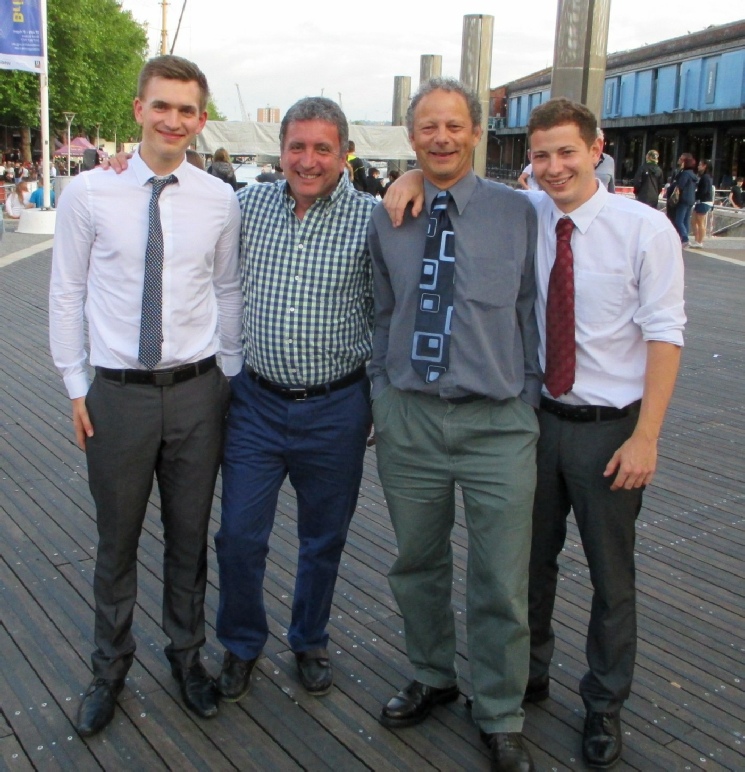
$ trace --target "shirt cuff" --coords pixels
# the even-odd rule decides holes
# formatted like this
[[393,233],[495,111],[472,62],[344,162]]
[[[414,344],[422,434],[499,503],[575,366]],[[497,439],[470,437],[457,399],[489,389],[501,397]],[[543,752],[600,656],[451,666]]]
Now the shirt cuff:
[[224,374],[228,377],[236,376],[240,371],[243,365],[243,355],[227,355],[223,354],[221,357],[221,367]]
[[89,389],[89,383],[87,374],[83,372],[72,375],[65,376],[63,380],[70,399],[74,399],[85,396]]
[[371,400],[375,400],[390,383],[389,379],[386,374],[381,374],[374,377],[372,381],[371,396]]

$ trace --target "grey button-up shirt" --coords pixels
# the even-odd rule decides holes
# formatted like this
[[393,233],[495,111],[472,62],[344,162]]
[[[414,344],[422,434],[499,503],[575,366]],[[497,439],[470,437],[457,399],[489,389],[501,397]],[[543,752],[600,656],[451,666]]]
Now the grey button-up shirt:
[[[528,199],[504,185],[485,180],[470,173],[450,189],[453,199],[448,208],[454,232],[456,256],[454,306],[449,370],[433,383],[427,384],[413,369],[410,361],[428,216],[413,218],[408,213],[402,225],[395,230],[381,205],[373,211],[368,236],[373,265],[375,317],[373,356],[369,367],[374,399],[390,382],[398,389],[432,394],[448,399],[480,394],[498,401],[519,396],[534,407],[538,404],[542,379],[538,361],[538,333],[534,308],[536,293],[534,262],[537,232],[536,214]],[[425,193],[427,212],[438,189],[425,181]]]

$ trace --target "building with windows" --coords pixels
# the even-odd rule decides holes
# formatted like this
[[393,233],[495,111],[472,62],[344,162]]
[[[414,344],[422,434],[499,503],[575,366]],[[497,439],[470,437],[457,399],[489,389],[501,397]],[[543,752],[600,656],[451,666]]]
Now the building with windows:
[[262,123],[280,123],[280,109],[277,107],[266,107],[257,109],[257,122]]
[[[729,188],[728,177],[745,175],[745,24],[744,20],[724,25],[714,26],[698,32],[628,51],[608,54],[601,122],[606,138],[606,151],[616,159],[616,178],[619,184],[629,183],[648,150],[655,149],[660,152],[660,167],[669,176],[681,152],[690,152],[698,159],[710,159],[713,164],[715,185]],[[526,163],[526,128],[531,109],[550,98],[551,72],[550,68],[492,90],[489,129],[489,168],[492,175],[515,178]]]

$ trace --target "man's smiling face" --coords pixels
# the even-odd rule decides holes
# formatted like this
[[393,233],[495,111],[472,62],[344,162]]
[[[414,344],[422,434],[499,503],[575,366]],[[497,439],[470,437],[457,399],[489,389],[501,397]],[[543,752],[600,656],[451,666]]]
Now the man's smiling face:
[[569,213],[579,207],[595,194],[598,185],[594,172],[602,151],[602,140],[596,139],[589,147],[581,136],[579,126],[574,123],[564,123],[545,130],[535,130],[530,137],[530,155],[534,177],[542,189],[551,197],[562,212]]

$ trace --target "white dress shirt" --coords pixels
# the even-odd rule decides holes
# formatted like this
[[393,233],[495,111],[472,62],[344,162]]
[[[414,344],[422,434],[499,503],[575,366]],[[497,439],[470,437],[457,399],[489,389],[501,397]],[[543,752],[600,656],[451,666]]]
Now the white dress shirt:
[[[66,188],[58,204],[50,290],[50,346],[55,365],[61,370],[70,398],[86,395],[88,387],[83,322],[83,312],[88,320],[91,365],[119,369],[143,369],[138,360],[143,283],[153,173],[136,153],[123,173],[95,170],[78,175]],[[242,365],[241,342],[242,304],[238,272],[239,206],[233,190],[217,178],[211,177],[184,160],[174,173],[178,181],[165,187],[159,201],[164,244],[163,283],[163,335],[162,358],[156,369],[169,369],[221,353],[223,370],[228,376],[237,373]]]
[[[680,239],[666,216],[644,204],[609,192],[600,184],[593,197],[569,215],[576,226],[571,241],[574,259],[575,289],[575,337],[577,348],[575,382],[571,391],[559,399],[568,403],[623,407],[642,398],[646,365],[646,341],[660,341],[682,346],[685,323],[683,265]],[[537,211],[539,226],[536,265],[537,294],[536,309],[540,338],[539,355],[541,366],[545,372],[546,304],[549,278],[556,254],[556,222],[564,215],[544,192],[527,192]]]

